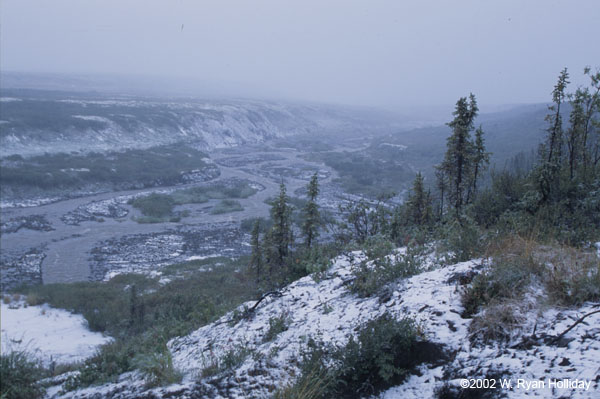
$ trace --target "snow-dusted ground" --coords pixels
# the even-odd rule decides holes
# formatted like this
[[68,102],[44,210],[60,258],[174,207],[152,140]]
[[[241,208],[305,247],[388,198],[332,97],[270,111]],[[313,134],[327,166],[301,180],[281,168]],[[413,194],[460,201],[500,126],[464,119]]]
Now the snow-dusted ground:
[[61,309],[55,309],[45,304],[40,306],[28,306],[22,301],[14,301],[10,304],[1,303],[1,342],[2,354],[15,350],[25,350],[31,353],[48,366],[52,361],[57,364],[79,362],[93,355],[99,345],[109,342],[111,338],[89,331],[85,319],[80,315],[73,314]]
[[[497,394],[511,398],[534,397],[597,398],[600,387],[600,314],[592,315],[565,335],[565,339],[556,345],[540,339],[534,343],[516,348],[525,336],[531,336],[534,326],[538,336],[557,336],[584,314],[599,308],[597,304],[588,303],[576,309],[559,309],[543,305],[534,288],[522,307],[523,325],[508,343],[476,344],[469,341],[469,329],[472,319],[462,317],[461,290],[456,278],[481,269],[483,261],[475,260],[444,267],[435,265],[429,257],[424,272],[393,285],[391,291],[380,297],[360,298],[348,291],[347,284],[353,277],[351,272],[353,265],[363,257],[358,252],[337,258],[328,272],[317,281],[310,276],[298,280],[281,291],[281,296],[268,296],[248,318],[238,317],[255,302],[249,302],[215,322],[199,329],[187,336],[174,339],[168,343],[175,367],[184,373],[183,383],[143,393],[149,397],[208,398],[268,398],[275,388],[291,383],[299,374],[298,361],[309,337],[342,345],[359,329],[360,325],[385,313],[400,318],[410,315],[422,323],[426,340],[442,345],[449,358],[443,365],[422,364],[405,382],[382,393],[382,398],[433,398],[440,388],[455,389],[450,397],[459,396],[461,379],[503,378],[512,384],[512,389],[498,387]],[[65,397],[91,398],[95,395],[128,398],[139,397],[146,389],[139,374],[131,373],[123,376],[120,382],[69,393]],[[201,377],[203,370],[220,362],[227,353],[243,348],[249,355],[232,371]],[[272,317],[287,319],[288,328],[269,341],[264,340]],[[548,388],[549,379],[583,381],[588,389]],[[543,380],[547,387],[527,389],[525,384]]]

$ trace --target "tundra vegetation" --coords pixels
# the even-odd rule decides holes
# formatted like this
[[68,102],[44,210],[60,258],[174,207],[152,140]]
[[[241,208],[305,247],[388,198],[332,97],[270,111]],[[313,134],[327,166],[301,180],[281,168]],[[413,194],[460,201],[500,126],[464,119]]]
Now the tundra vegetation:
[[[486,267],[461,288],[465,317],[473,317],[473,340],[502,341],[510,335],[510,326],[521,322],[511,306],[522,298],[532,280],[540,283],[550,303],[568,306],[600,300],[600,263],[590,244],[600,240],[600,73],[585,69],[590,84],[567,93],[569,78],[567,70],[561,72],[548,110],[546,135],[536,154],[518,153],[503,169],[490,168],[490,154],[486,148],[486,127],[477,124],[478,106],[474,94],[459,99],[449,125],[451,133],[433,173],[418,172],[403,204],[390,203],[391,194],[340,205],[341,220],[325,225],[317,201],[320,186],[316,174],[309,182],[306,199],[294,206],[283,182],[278,196],[270,201],[270,218],[243,221],[242,228],[251,233],[251,255],[234,260],[214,259],[171,266],[164,272],[173,279],[164,285],[149,277],[122,275],[107,281],[21,288],[31,301],[82,312],[92,330],[109,332],[116,340],[102,347],[96,356],[79,366],[80,374],[68,382],[71,389],[116,379],[120,373],[138,368],[147,374],[150,386],[176,381],[179,375],[173,368],[165,344],[170,337],[186,334],[250,299],[257,299],[303,276],[325,271],[332,256],[360,248],[366,257],[355,266],[348,294],[364,297],[383,295],[388,284],[422,271],[424,257],[436,254],[439,265],[483,257]],[[338,347],[311,340],[300,362],[301,374],[293,385],[279,388],[274,397],[285,398],[353,397],[357,392],[369,396],[401,381],[418,360],[413,351],[421,340],[420,327],[411,319],[398,320],[385,316],[366,323],[346,345]],[[393,190],[394,176],[409,173],[409,168],[384,163],[365,164],[353,154],[334,157],[326,151],[314,155],[337,168],[342,184],[354,192],[369,192],[374,183]],[[236,210],[231,198],[243,198],[249,191],[243,187],[238,194],[214,195],[206,192],[184,191],[162,196],[148,205],[142,197],[132,203],[144,212],[157,217],[170,216],[174,205],[216,197],[224,201],[220,208]],[[270,319],[266,341],[288,328],[285,314]],[[235,366],[245,351],[232,352],[226,362],[215,363],[215,373]],[[299,229],[293,226],[294,207],[300,218]],[[405,252],[394,252],[396,247],[406,247]],[[33,367],[24,362],[15,367]]]

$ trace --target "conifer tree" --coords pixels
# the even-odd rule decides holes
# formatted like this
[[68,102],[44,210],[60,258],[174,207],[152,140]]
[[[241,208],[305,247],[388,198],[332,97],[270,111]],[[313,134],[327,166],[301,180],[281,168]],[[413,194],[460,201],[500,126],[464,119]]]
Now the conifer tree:
[[[586,67],[583,73],[590,78],[590,87],[581,89],[582,93],[584,113],[582,124],[581,139],[583,172],[584,178],[588,179],[588,172],[590,168],[597,165],[600,159],[600,120],[597,119],[600,112],[600,71],[597,70],[593,75],[590,68]],[[595,130],[596,133],[595,137],[590,137],[590,134]]]
[[584,109],[585,93],[582,89],[577,89],[570,102],[572,107],[569,119],[570,125],[567,131],[567,137],[566,139],[569,176],[572,181],[579,160],[583,161],[585,149],[582,145],[583,143],[583,132],[585,121],[585,111]]
[[489,164],[490,153],[486,152],[483,135],[483,130],[481,126],[475,131],[475,138],[473,158],[473,167],[472,182],[468,197],[468,201],[472,200],[477,190],[477,182],[480,177],[481,173],[486,169]]
[[251,245],[252,249],[250,263],[249,267],[251,271],[255,273],[255,280],[257,285],[261,284],[260,283],[263,264],[263,259],[260,241],[260,223],[258,219],[254,223],[251,235]]
[[566,95],[565,91],[568,84],[569,75],[565,67],[561,72],[552,93],[553,104],[547,108],[551,111],[544,119],[549,123],[547,141],[540,146],[540,158],[543,162],[538,168],[537,176],[539,193],[540,193],[542,202],[546,202],[550,200],[559,185],[559,174],[562,162],[563,136],[563,129],[561,111],[561,107],[565,99]]
[[442,217],[444,209],[444,199],[447,192],[448,182],[447,176],[445,174],[441,164],[435,166],[436,187],[439,193],[439,201],[438,218]]
[[552,93],[553,101],[553,105],[549,106],[551,113],[547,115],[545,119],[550,123],[547,147],[547,162],[553,164],[559,164],[562,157],[562,148],[563,146],[562,139],[563,130],[562,125],[561,106],[564,101],[566,96],[565,92],[566,88],[569,83],[569,75],[566,68],[564,68],[559,75],[558,81],[554,88]]
[[413,183],[412,191],[407,201],[408,215],[411,222],[418,225],[425,225],[431,221],[431,198],[430,193],[425,191],[424,184],[424,179],[421,173],[418,172]]
[[473,129],[473,123],[478,111],[477,103],[474,95],[470,94],[469,99],[462,97],[457,101],[455,111],[453,112],[454,118],[448,125],[452,128],[452,133],[447,142],[447,150],[443,161],[439,168],[442,173],[444,179],[448,180],[447,194],[454,207],[457,217],[460,216],[462,208],[468,201],[467,195],[472,183],[474,145],[471,138],[471,132]]
[[315,172],[310,181],[307,188],[308,201],[304,209],[304,219],[302,227],[302,231],[305,238],[305,246],[310,249],[313,243],[317,238],[319,233],[318,230],[320,222],[320,216],[318,206],[316,202],[316,198],[319,192],[317,171]]
[[285,185],[281,182],[280,187],[280,193],[277,199],[273,202],[270,213],[273,225],[270,231],[269,238],[270,244],[274,250],[274,256],[271,257],[271,267],[282,267],[287,256],[288,256],[290,247],[292,244],[291,211]]

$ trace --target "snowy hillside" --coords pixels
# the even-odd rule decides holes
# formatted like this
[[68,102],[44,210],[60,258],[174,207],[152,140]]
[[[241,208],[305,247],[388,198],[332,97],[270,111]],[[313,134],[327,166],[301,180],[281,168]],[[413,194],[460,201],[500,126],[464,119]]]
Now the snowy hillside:
[[1,157],[13,154],[34,155],[46,153],[78,151],[97,151],[134,148],[142,148],[179,142],[193,143],[200,149],[204,150],[260,142],[269,139],[304,133],[340,132],[357,129],[367,123],[372,130],[381,126],[381,114],[374,118],[361,111],[336,107],[298,105],[261,101],[240,100],[222,101],[182,100],[97,96],[92,97],[74,93],[12,90],[1,97]]
[[[60,397],[85,398],[110,396],[117,398],[149,397],[208,398],[259,398],[272,396],[274,389],[293,382],[299,375],[298,361],[310,338],[343,346],[365,322],[384,314],[397,318],[414,317],[422,330],[422,340],[441,349],[438,359],[422,364],[412,371],[404,383],[381,393],[384,398],[428,398],[445,391],[447,397],[457,397],[461,391],[462,379],[501,378],[512,385],[512,389],[497,387],[509,398],[546,397],[593,398],[600,388],[598,359],[600,355],[600,313],[592,314],[582,322],[575,324],[581,316],[598,309],[598,304],[587,303],[577,309],[560,309],[543,306],[543,295],[533,287],[522,316],[525,321],[521,328],[515,330],[508,343],[483,343],[469,339],[471,319],[462,317],[461,287],[485,266],[481,261],[475,260],[443,267],[437,266],[430,256],[422,273],[394,284],[387,294],[374,297],[360,298],[348,291],[348,284],[353,279],[352,268],[363,256],[356,252],[336,259],[332,267],[322,277],[307,276],[259,302],[249,302],[211,324],[203,327],[187,336],[168,342],[174,364],[184,375],[182,383],[165,388],[146,389],[141,374],[131,373],[122,376],[119,382],[68,393]],[[578,381],[585,383],[579,388],[548,387],[549,379]],[[274,319],[284,319],[286,327],[273,336],[269,336],[270,327]],[[216,367],[235,355],[235,367],[224,370]],[[535,381],[546,381],[546,387],[531,388]],[[561,333],[574,324],[574,328],[558,339]]]

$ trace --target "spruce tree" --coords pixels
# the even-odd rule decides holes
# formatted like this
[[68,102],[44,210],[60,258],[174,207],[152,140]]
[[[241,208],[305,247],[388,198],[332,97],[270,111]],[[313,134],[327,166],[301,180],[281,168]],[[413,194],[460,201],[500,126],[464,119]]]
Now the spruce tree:
[[565,91],[568,84],[569,75],[565,67],[561,72],[552,93],[553,104],[548,107],[550,113],[544,118],[549,124],[546,142],[540,146],[540,158],[542,162],[537,171],[537,178],[538,188],[542,202],[546,202],[552,199],[557,191],[559,184],[559,174],[563,156],[562,152],[563,146],[563,129],[561,111],[561,107],[565,99],[566,95]]
[[274,256],[271,257],[271,267],[276,267],[280,269],[284,264],[285,258],[288,256],[290,247],[292,243],[291,212],[291,208],[289,204],[289,199],[286,193],[286,187],[282,182],[280,185],[280,193],[278,197],[273,203],[270,212],[273,225],[270,231],[269,238],[270,244],[274,250]]
[[[600,70],[592,74],[590,68],[586,67],[583,73],[590,78],[590,87],[581,88],[583,107],[584,111],[581,132],[582,161],[583,167],[583,175],[586,180],[589,176],[588,173],[590,169],[597,165],[600,159],[600,120],[597,119],[600,112]],[[590,135],[594,130],[596,133],[595,138]]]
[[425,225],[431,221],[431,198],[430,193],[425,191],[424,183],[424,179],[421,173],[418,172],[413,183],[412,191],[407,201],[408,215],[411,222],[418,225]]
[[561,106],[564,101],[566,96],[565,92],[566,88],[569,83],[569,75],[566,68],[564,68],[559,75],[558,81],[554,88],[552,93],[553,101],[553,105],[549,106],[550,113],[545,118],[550,124],[548,131],[547,150],[547,162],[553,164],[559,164],[562,157],[562,146],[563,148],[562,138],[563,130],[562,125]]
[[473,158],[473,168],[472,181],[468,197],[468,202],[472,200],[477,190],[477,182],[480,177],[481,173],[486,169],[489,164],[490,153],[486,152],[483,135],[483,130],[481,126],[475,131],[475,138]]
[[318,229],[320,224],[320,216],[318,206],[316,202],[316,198],[319,192],[317,172],[314,173],[307,187],[308,201],[304,208],[304,220],[302,226],[302,232],[305,238],[305,246],[310,249],[313,243],[319,235]]
[[569,119],[570,125],[567,131],[567,140],[566,138],[569,175],[571,181],[574,177],[575,171],[577,167],[578,161],[582,160],[585,150],[582,146],[583,138],[583,132],[585,121],[585,112],[584,107],[585,95],[583,89],[578,89],[572,97],[571,101],[570,101],[572,108]]
[[251,235],[251,246],[252,250],[249,268],[251,272],[255,273],[255,280],[257,285],[261,284],[260,283],[263,263],[263,259],[260,241],[260,222],[258,218],[254,223]]
[[444,199],[447,194],[448,183],[448,179],[443,169],[441,164],[435,166],[436,187],[439,193],[439,199],[438,218],[441,219],[444,211]]
[[443,178],[448,180],[447,194],[454,207],[457,216],[459,218],[463,207],[468,201],[467,195],[472,183],[474,145],[471,138],[471,132],[473,129],[474,120],[477,115],[478,111],[477,103],[474,95],[471,93],[469,99],[462,97],[457,101],[455,110],[453,113],[454,119],[447,125],[452,128],[452,133],[447,142],[447,150],[443,161],[439,168],[443,174]]

